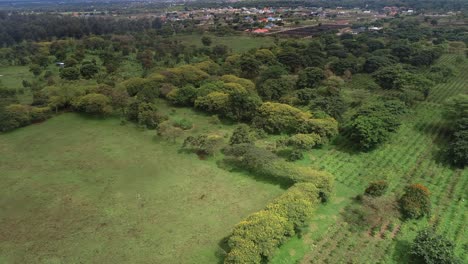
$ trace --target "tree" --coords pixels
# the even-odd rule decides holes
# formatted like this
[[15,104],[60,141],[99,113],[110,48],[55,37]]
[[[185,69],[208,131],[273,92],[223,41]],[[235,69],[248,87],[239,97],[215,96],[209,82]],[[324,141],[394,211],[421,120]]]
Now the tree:
[[451,241],[441,235],[438,235],[433,228],[427,228],[420,231],[414,240],[411,246],[410,254],[412,258],[415,263],[432,264],[451,264],[462,263],[462,261],[456,257],[455,252],[455,244]]
[[284,51],[286,52],[281,52],[277,57],[278,61],[284,65],[289,68],[290,71],[294,73],[298,71],[303,65],[304,63],[303,59],[298,53],[291,51]]
[[99,71],[99,67],[95,64],[91,62],[86,62],[84,63],[83,63],[80,69],[81,76],[86,79],[90,79],[94,77]]
[[193,106],[194,103],[197,96],[197,89],[190,85],[187,85],[181,88],[177,88],[173,90],[167,94],[167,99],[171,102],[176,105],[185,106]]
[[106,115],[112,113],[111,100],[106,96],[102,94],[91,93],[80,97],[76,99],[73,103],[74,108],[78,111],[83,112],[89,114],[102,115]]
[[153,65],[153,53],[151,50],[147,49],[142,52],[138,52],[137,56],[137,60],[138,59],[145,70],[150,69]]
[[203,36],[201,39],[202,44],[207,47],[211,45],[212,44],[212,40],[211,38],[207,36]]
[[244,124],[242,124],[236,128],[233,133],[229,141],[230,146],[231,145],[238,144],[244,144],[244,143],[248,144],[252,144],[254,141],[254,139],[250,132],[250,128],[246,125]]
[[358,111],[350,120],[346,127],[348,132],[348,136],[352,141],[356,142],[361,149],[365,150],[369,150],[374,148],[387,140],[391,133],[395,131],[400,126],[399,116],[404,113],[405,106],[400,101],[389,101],[381,103],[375,103],[363,106]]
[[412,218],[417,219],[430,214],[431,207],[430,196],[429,190],[424,186],[420,184],[413,184],[405,187],[405,192],[399,201],[400,209],[402,213],[405,218]]
[[313,88],[319,85],[322,80],[325,79],[325,75],[323,70],[319,68],[315,67],[308,67],[303,70],[299,73],[299,77],[297,83],[297,87],[298,89],[309,88]]
[[352,57],[346,57],[348,58],[341,59],[332,63],[331,63],[330,67],[333,72],[337,75],[343,75],[348,71],[353,74],[359,71],[359,63],[356,58]]
[[365,192],[366,195],[371,196],[378,197],[376,196],[381,196],[385,193],[388,188],[388,184],[386,181],[382,180],[378,181],[375,181],[370,183],[366,189]]
[[60,77],[63,79],[70,80],[78,80],[80,77],[80,72],[77,68],[73,67],[67,67],[69,68],[65,68],[61,69],[60,73]]
[[284,96],[293,91],[296,85],[296,80],[293,76],[287,75],[282,76],[277,76],[274,78],[268,79],[257,87],[258,92],[261,97],[266,100],[270,100],[277,101]]
[[29,70],[29,71],[33,73],[36,77],[40,75],[42,72],[43,71],[40,65],[36,64],[31,64]]
[[463,167],[468,164],[468,95],[462,94],[451,98],[448,100],[445,106],[445,116],[448,122],[447,126],[451,134],[451,138],[450,142],[447,147],[446,153],[447,153],[451,163],[455,165]]
[[378,70],[383,67],[389,66],[393,63],[392,62],[388,57],[380,56],[373,56],[369,58],[368,58],[365,63],[363,67],[364,71],[368,73],[372,73]]
[[260,62],[258,61],[254,58],[250,56],[242,56],[240,62],[240,68],[242,77],[252,79],[256,77],[258,75],[260,67]]

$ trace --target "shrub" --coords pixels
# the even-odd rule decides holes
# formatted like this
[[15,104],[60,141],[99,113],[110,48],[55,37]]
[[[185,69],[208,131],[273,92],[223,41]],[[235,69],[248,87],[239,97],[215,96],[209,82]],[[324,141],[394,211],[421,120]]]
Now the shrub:
[[250,128],[246,125],[244,124],[242,124],[236,128],[233,133],[230,139],[229,143],[230,145],[248,143],[246,144],[250,144],[253,143],[254,139],[250,132]]
[[370,183],[368,187],[366,188],[365,193],[366,195],[371,196],[381,196],[385,193],[388,188],[388,184],[386,181],[382,180],[378,181],[375,181]]
[[287,158],[288,161],[293,162],[298,160],[302,160],[304,157],[304,155],[302,151],[300,150],[294,149],[296,150],[292,150],[289,154]]
[[197,96],[197,89],[190,85],[188,85],[181,88],[176,88],[169,92],[166,97],[172,103],[176,105],[183,106],[193,106],[193,104]]
[[31,110],[30,114],[31,116],[31,122],[39,122],[44,121],[49,118],[51,117],[51,109],[48,107],[32,107]]
[[410,253],[412,258],[416,263],[437,264],[449,264],[462,263],[462,261],[456,257],[454,252],[455,246],[453,242],[442,236],[435,233],[435,232],[432,228],[428,228],[423,230],[419,232],[412,244]]
[[317,134],[313,133],[311,134],[296,134],[288,138],[278,140],[276,144],[281,145],[289,146],[300,149],[309,150],[322,143],[321,137]]
[[173,121],[173,126],[178,127],[184,130],[188,130],[192,128],[193,127],[193,123],[191,121],[184,118],[180,119],[178,119]]
[[60,73],[60,77],[63,79],[70,80],[78,80],[80,77],[80,72],[77,68],[73,67],[67,67],[69,68],[65,68],[61,69]]
[[160,123],[168,119],[167,116],[161,114],[155,110],[151,109],[153,108],[148,108],[142,105],[140,105],[140,109],[138,115],[138,123],[141,127],[145,127],[149,129],[154,129],[158,128]]
[[260,264],[262,259],[257,245],[253,241],[242,238],[238,236],[230,238],[231,244],[235,245],[230,251],[225,258],[224,263],[229,264],[238,264],[245,263],[256,264]]
[[290,189],[267,206],[266,210],[272,211],[288,220],[288,222],[292,223],[295,229],[298,230],[306,225],[312,216],[315,209],[320,202],[319,197],[319,190],[311,183],[299,183],[290,188]]
[[286,104],[266,102],[261,105],[257,110],[257,114],[254,119],[253,122],[256,127],[263,128],[266,132],[275,134],[282,133],[292,133],[296,132],[298,127],[304,122],[312,116],[309,113],[303,112],[299,109]]
[[31,120],[30,112],[28,106],[19,104],[13,104],[8,106],[7,105],[4,109],[0,109],[0,131],[4,132],[30,124]]
[[174,144],[175,143],[177,138],[183,135],[184,131],[180,128],[176,127],[173,126],[171,122],[167,121],[163,121],[165,122],[161,122],[157,128],[157,135],[167,140],[171,140]]
[[287,235],[292,235],[294,232],[292,224],[287,221],[288,220],[272,211],[266,210],[262,211],[258,212],[251,215],[245,220],[236,225],[228,242],[229,247],[232,248],[243,247],[246,241],[250,241],[256,245],[257,251],[260,256],[268,258],[273,256],[278,246],[284,242]]
[[200,155],[206,155],[210,156],[214,154],[218,150],[219,150],[223,141],[222,137],[218,135],[214,134],[203,134],[196,137],[190,136],[185,139],[182,148],[189,151],[196,153]]
[[104,115],[112,113],[111,100],[106,96],[102,94],[91,93],[77,98],[73,103],[74,108],[78,111],[83,112],[89,114]]
[[409,218],[420,218],[429,215],[431,209],[430,194],[427,188],[420,184],[414,184],[406,187],[405,192],[399,201],[400,205],[400,209],[404,217]]

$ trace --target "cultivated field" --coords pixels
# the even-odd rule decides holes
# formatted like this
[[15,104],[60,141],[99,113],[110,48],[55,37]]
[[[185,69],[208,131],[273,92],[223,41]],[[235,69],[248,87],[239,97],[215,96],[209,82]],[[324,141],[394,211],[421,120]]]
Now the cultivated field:
[[[194,155],[178,153],[180,145],[161,142],[154,136],[154,131],[140,131],[132,125],[120,126],[117,119],[88,119],[76,114],[66,113],[40,124],[33,125],[0,135],[0,170],[1,174],[0,217],[0,263],[216,263],[221,260],[221,240],[228,235],[234,225],[251,213],[261,209],[270,201],[284,191],[271,183],[260,182],[245,174],[228,172],[218,168],[214,160],[201,161]],[[206,117],[197,115],[190,110],[178,109],[174,114],[193,119],[195,130],[205,124]],[[210,131],[216,131],[216,127],[211,127]]]
[[[406,263],[408,247],[418,231],[429,223],[436,226],[437,230],[456,242],[456,253],[467,261],[468,237],[466,227],[468,208],[467,201],[468,171],[451,168],[437,161],[440,153],[439,143],[446,140],[446,135],[442,128],[442,103],[450,96],[468,92],[468,63],[456,64],[454,55],[445,55],[438,63],[452,65],[458,68],[458,75],[447,82],[434,87],[428,101],[422,103],[407,116],[398,132],[388,143],[374,151],[367,153],[355,153],[349,151],[345,144],[311,152],[306,163],[334,174],[338,183],[336,198],[331,204],[319,210],[316,218],[302,239],[295,238],[283,246],[273,263],[290,263],[295,260],[304,263]],[[398,220],[391,222],[383,218],[381,224],[363,232],[351,232],[349,225],[339,216],[345,205],[352,203],[352,197],[362,194],[369,181],[385,179],[390,183],[390,188],[397,197],[402,193],[404,186],[411,183],[421,183],[427,186],[431,192],[433,205],[432,216],[427,220],[421,220],[403,224]]]

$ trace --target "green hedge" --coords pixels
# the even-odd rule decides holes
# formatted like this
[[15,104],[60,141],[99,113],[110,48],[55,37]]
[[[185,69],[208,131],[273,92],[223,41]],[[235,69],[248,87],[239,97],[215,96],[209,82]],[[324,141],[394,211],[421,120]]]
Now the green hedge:
[[323,201],[330,197],[333,187],[333,178],[331,174],[325,172],[317,171],[307,167],[297,167],[278,158],[273,153],[249,144],[240,144],[226,148],[224,152],[228,160],[240,167],[248,170],[256,174],[280,180],[286,180],[294,184],[286,192],[266,206],[264,210],[251,215],[245,220],[236,225],[228,241],[230,250],[225,259],[225,263],[262,263],[271,258],[279,246],[283,243],[310,220],[316,207]]

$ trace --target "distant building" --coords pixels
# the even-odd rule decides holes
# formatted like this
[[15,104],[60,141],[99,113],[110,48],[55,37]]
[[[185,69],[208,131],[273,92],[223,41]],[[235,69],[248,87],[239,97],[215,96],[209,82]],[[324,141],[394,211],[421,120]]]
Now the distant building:
[[261,34],[270,32],[268,31],[270,30],[263,28],[265,29],[256,29],[252,31],[252,33]]

